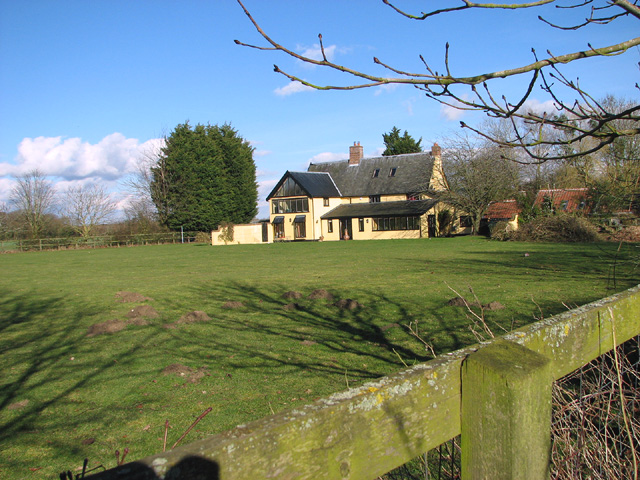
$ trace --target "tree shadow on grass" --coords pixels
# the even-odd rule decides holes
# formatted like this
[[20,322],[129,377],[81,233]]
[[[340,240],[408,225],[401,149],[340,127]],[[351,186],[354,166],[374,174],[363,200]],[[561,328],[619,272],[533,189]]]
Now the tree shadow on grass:
[[[156,331],[150,330],[140,337],[129,348],[101,355],[92,355],[91,345],[87,344],[86,329],[82,327],[82,319],[97,312],[96,308],[85,305],[78,307],[75,301],[72,314],[64,297],[41,297],[34,294],[15,296],[5,295],[0,301],[0,368],[3,374],[0,384],[0,444],[5,452],[2,464],[6,461],[7,472],[13,472],[22,477],[28,467],[36,467],[24,463],[24,459],[7,453],[6,446],[24,448],[24,457],[34,459],[26,451],[31,448],[48,450],[47,459],[76,453],[80,456],[82,450],[79,439],[76,447],[72,440],[76,428],[82,429],[89,425],[105,428],[115,414],[95,405],[87,405],[76,396],[110,370],[119,369],[136,355],[139,344],[156,335]],[[66,431],[70,433],[59,441],[47,436],[51,428],[55,431]],[[50,422],[53,417],[63,419],[63,424],[52,426]],[[26,439],[37,435],[37,444],[32,444]],[[73,414],[57,417],[59,409]]]

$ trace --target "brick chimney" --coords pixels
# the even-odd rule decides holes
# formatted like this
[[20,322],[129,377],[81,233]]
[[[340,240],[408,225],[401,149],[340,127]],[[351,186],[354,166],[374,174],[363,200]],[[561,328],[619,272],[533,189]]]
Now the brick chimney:
[[431,153],[434,158],[440,158],[441,156],[441,147],[436,143],[432,146]]
[[353,166],[359,165],[360,161],[363,157],[363,146],[360,145],[360,142],[354,142],[354,145],[349,148],[350,152],[349,157],[349,165],[355,165]]
[[431,149],[431,153],[433,161],[433,164],[429,188],[432,190],[444,190],[448,188],[446,178],[443,170],[441,156],[441,147],[435,142]]

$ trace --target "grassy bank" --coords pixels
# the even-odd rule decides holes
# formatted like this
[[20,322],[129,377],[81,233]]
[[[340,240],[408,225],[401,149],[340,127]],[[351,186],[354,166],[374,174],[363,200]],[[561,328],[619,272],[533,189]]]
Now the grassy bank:
[[[299,405],[430,358],[422,344],[404,326],[417,321],[420,333],[440,353],[474,342],[465,308],[446,306],[454,290],[467,295],[470,286],[482,303],[499,302],[506,308],[485,312],[490,323],[516,327],[624,289],[638,283],[631,263],[636,247],[611,244],[565,245],[492,242],[477,238],[394,241],[303,243],[245,246],[172,245],[111,249],[28,253],[0,256],[0,478],[55,477],[59,471],[77,468],[87,456],[91,465],[115,466],[114,450],[130,449],[128,461],[162,450],[165,419],[170,420],[169,447],[206,407],[214,408],[187,438],[187,442],[278,411]],[[125,321],[132,308],[143,304],[153,308],[160,315],[110,334],[86,336],[91,326],[118,319]],[[184,314],[202,310],[211,318],[207,322],[175,324]],[[117,292],[136,292],[150,299],[129,304],[116,301]],[[314,289],[326,289],[335,296],[334,301],[307,298]],[[338,308],[331,303],[348,297],[362,305],[353,310]],[[288,290],[302,293],[301,299],[288,300],[281,297]],[[240,308],[223,308],[227,301],[243,303]]]

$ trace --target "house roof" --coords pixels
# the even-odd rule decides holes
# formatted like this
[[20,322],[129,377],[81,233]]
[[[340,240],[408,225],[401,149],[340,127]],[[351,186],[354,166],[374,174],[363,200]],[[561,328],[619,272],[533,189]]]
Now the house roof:
[[427,200],[366,203],[362,203],[342,204],[325,214],[320,218],[325,219],[350,218],[363,217],[414,215],[422,215],[428,211],[436,205],[439,201],[432,199]]
[[539,207],[543,206],[545,199],[546,198],[550,200],[552,205],[556,210],[560,210],[568,212],[582,211],[588,214],[588,206],[586,203],[588,192],[588,188],[577,188],[575,189],[554,189],[540,190],[538,191],[534,202],[534,206]]
[[333,181],[330,174],[325,172],[293,172],[287,171],[267,197],[267,200],[271,199],[289,176],[306,192],[308,196],[313,198],[326,197],[341,197],[340,192]]
[[[400,194],[414,192],[427,191],[432,174],[434,162],[432,154],[428,152],[391,156],[385,156],[361,159],[357,165],[349,165],[348,160],[322,163],[311,163],[308,168],[308,172],[325,172],[330,174],[342,196],[354,197],[387,194]],[[394,175],[391,177],[391,171],[395,167]],[[374,176],[375,170],[378,170],[378,175]]]
[[522,211],[514,199],[509,200],[500,201],[496,202],[492,202],[489,206],[483,218],[490,220],[497,220],[512,219]]

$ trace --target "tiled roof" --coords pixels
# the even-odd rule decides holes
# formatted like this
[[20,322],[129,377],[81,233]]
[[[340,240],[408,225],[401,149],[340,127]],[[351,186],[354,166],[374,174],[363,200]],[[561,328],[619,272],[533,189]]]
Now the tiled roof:
[[349,197],[365,197],[373,195],[389,195],[427,191],[432,174],[434,161],[431,153],[426,152],[393,156],[385,156],[361,159],[358,165],[349,165],[347,160],[342,161],[310,164],[308,168],[308,172],[326,172],[330,174],[342,195]]
[[428,200],[406,201],[378,202],[374,203],[364,203],[342,204],[322,216],[323,219],[349,218],[383,216],[412,215],[421,215],[433,208],[439,201],[430,199]]
[[522,211],[515,200],[511,199],[512,200],[508,200],[496,202],[492,202],[489,206],[483,218],[490,220],[499,220],[512,219]]
[[292,178],[304,189],[308,192],[310,197],[318,198],[319,197],[333,197],[340,196],[340,192],[330,175],[327,173],[299,172],[289,172]]
[[331,197],[340,197],[341,195],[330,175],[325,172],[316,173],[312,172],[291,172],[287,171],[267,197],[267,201],[274,196],[280,187],[289,176],[307,193],[310,198]]
[[533,205],[537,207],[542,207],[545,197],[549,199],[555,210],[559,212],[561,211],[572,212],[581,211],[587,214],[589,209],[587,203],[588,188],[577,188],[575,189],[555,189],[539,190]]

